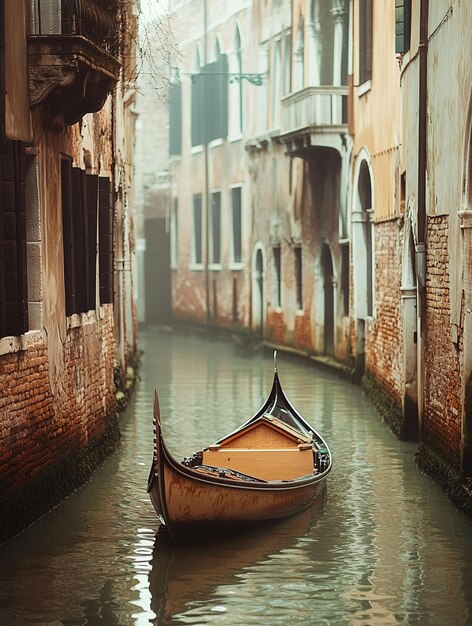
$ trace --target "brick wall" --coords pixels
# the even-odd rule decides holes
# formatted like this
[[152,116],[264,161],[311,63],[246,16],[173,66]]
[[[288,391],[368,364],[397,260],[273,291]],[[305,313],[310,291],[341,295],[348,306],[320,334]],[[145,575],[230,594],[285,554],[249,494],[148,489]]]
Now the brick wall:
[[284,315],[282,311],[270,311],[267,316],[267,333],[268,339],[276,344],[280,345],[284,343],[285,337],[285,326]]
[[436,450],[451,464],[457,466],[459,461],[461,429],[461,410],[460,391],[462,387],[459,354],[451,339],[450,307],[448,261],[448,216],[428,217],[426,302],[427,306],[425,348],[425,368],[424,441]]
[[25,349],[0,356],[0,485],[1,497],[7,497],[26,484],[29,480],[79,447],[84,447],[104,430],[108,419],[115,411],[113,372],[114,354],[113,319],[111,306],[105,306],[103,319],[96,321],[94,312],[82,316],[82,322],[74,328],[69,329],[63,350],[64,366],[58,375],[56,396],[52,395],[49,383],[49,366],[46,340],[38,332],[38,340]]
[[305,314],[303,315],[297,315],[295,319],[295,323],[294,340],[295,347],[302,350],[313,351],[312,333],[311,322],[309,314]]
[[366,324],[366,371],[374,375],[380,384],[392,399],[401,402],[403,344],[401,314],[401,291],[403,222],[399,220],[391,220],[375,224],[375,320]]

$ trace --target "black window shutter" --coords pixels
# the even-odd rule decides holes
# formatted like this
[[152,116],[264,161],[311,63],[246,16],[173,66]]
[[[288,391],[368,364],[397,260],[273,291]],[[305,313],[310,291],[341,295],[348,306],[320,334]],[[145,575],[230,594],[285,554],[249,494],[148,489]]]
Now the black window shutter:
[[113,240],[113,210],[111,180],[107,177],[99,177],[99,274],[100,304],[113,303],[114,293],[114,259],[113,255],[114,251]]
[[26,243],[26,216],[25,183],[26,170],[24,144],[18,141],[6,141],[0,152],[0,336],[18,335],[22,334],[28,330]]
[[97,259],[97,230],[98,208],[98,175],[86,175],[87,199],[87,226],[88,230],[87,237],[88,259],[88,277],[87,300],[87,309],[91,310],[96,308],[96,281]]
[[74,263],[76,291],[76,313],[87,311],[88,275],[88,268],[89,264],[87,239],[88,225],[86,184],[86,175],[85,171],[78,168],[72,168],[72,214],[74,249]]

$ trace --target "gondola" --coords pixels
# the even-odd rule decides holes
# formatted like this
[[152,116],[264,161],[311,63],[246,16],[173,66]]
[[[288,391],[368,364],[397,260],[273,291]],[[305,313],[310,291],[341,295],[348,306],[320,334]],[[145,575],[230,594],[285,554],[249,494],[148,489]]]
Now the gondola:
[[332,456],[325,441],[292,406],[284,394],[277,371],[276,353],[274,353],[274,375],[272,387],[268,398],[256,414],[235,431],[211,445],[180,462],[174,458],[167,448],[162,434],[158,396],[154,393],[154,454],[148,484],[148,493],[159,518],[171,536],[178,538],[224,531],[291,515],[304,509],[323,493],[328,475],[332,466]]

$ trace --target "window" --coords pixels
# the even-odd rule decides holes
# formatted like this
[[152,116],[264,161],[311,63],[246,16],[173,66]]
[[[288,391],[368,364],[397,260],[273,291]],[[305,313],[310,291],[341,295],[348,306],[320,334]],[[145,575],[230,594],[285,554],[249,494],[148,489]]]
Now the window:
[[170,231],[171,251],[171,267],[175,269],[178,265],[178,199],[173,197],[172,202]]
[[170,84],[169,91],[169,155],[181,155],[182,131],[182,90],[181,83]]
[[410,46],[411,18],[411,0],[395,0],[395,52],[398,54],[403,54],[409,50]]
[[349,243],[344,243],[341,247],[341,288],[343,304],[343,315],[348,317],[349,313],[350,282],[350,248]]
[[277,307],[281,307],[281,249],[280,245],[278,245],[273,247],[274,276],[274,292],[275,304]]
[[97,238],[99,257],[99,295],[101,304],[113,302],[113,216],[110,178],[93,175],[87,175],[83,169],[72,167],[71,158],[63,158],[61,162],[61,194],[63,225],[64,269],[64,281],[66,308],[66,316],[95,309],[97,302]]
[[25,179],[26,175],[25,146],[22,142],[7,140],[1,149],[0,156],[0,310],[0,337],[21,335],[28,330],[27,275],[26,225]]
[[372,56],[373,34],[373,0],[359,0],[359,84],[362,84],[372,79]]
[[298,309],[303,309],[303,287],[302,264],[302,248],[299,246],[294,248],[295,262],[295,276],[296,298],[296,304]]
[[216,60],[201,67],[201,71],[192,76],[191,97],[191,141],[193,147],[221,138],[225,138],[228,133],[228,64],[227,55],[221,53]]
[[193,195],[193,263],[198,264],[202,264],[202,195],[200,194]]
[[87,295],[87,310],[95,309],[97,301],[97,260],[98,244],[97,240],[98,228],[99,175],[92,175],[86,174],[87,212],[87,246],[88,268]]
[[107,177],[99,177],[98,181],[99,187],[99,200],[98,204],[99,218],[99,300],[101,304],[109,303],[113,303],[114,297],[114,224],[113,201],[111,180]]
[[242,259],[242,221],[241,198],[241,187],[235,187],[231,189],[232,209],[232,261],[235,263],[241,263]]
[[210,224],[211,228],[211,263],[218,266],[221,262],[221,192],[215,192],[211,194],[211,220]]

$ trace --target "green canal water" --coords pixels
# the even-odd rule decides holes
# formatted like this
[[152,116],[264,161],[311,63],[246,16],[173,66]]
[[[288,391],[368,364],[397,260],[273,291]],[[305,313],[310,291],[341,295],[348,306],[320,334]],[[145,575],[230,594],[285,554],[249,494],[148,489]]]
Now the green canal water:
[[144,353],[141,374],[133,402],[121,417],[122,445],[85,486],[19,536],[0,546],[0,626],[37,625],[47,626],[205,624],[281,626],[298,625],[472,625],[472,523],[454,509],[442,492],[414,466],[415,445],[397,441],[379,420],[359,388],[303,362],[279,355],[279,376],[291,403],[326,437],[335,458],[324,499],[299,516],[245,533],[177,547],[167,542],[145,491],[152,452],[152,398],[155,387],[159,392],[164,431],[172,453],[183,458],[234,429],[258,409],[271,388],[273,369],[271,356],[258,351],[241,355],[232,343],[155,328],[142,333],[140,346]]

